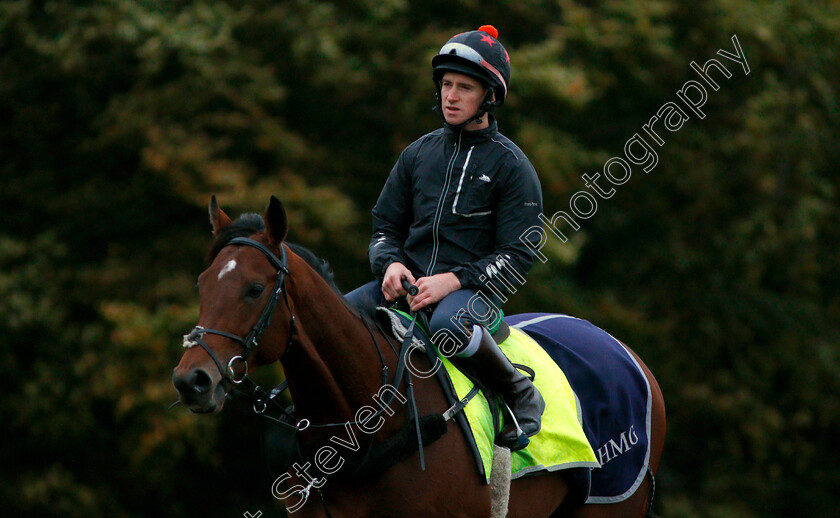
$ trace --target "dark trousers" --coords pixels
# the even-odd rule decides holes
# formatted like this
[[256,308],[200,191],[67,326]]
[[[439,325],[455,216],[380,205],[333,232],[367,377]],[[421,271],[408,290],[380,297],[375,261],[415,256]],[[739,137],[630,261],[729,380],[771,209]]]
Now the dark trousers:
[[[482,291],[461,289],[449,294],[433,306],[429,322],[432,339],[440,351],[446,356],[466,354],[470,355],[475,351],[467,349],[471,337],[473,325],[479,325],[492,330],[497,326],[501,317],[501,300],[494,294],[487,295]],[[348,293],[345,298],[352,303],[358,303],[366,299],[371,300],[379,306],[387,306],[391,304],[385,298],[381,288],[381,281],[374,280]]]

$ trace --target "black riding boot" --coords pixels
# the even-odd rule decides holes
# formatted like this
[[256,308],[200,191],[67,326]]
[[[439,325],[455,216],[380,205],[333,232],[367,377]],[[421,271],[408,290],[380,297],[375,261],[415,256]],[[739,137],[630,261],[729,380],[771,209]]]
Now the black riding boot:
[[505,424],[496,440],[498,444],[508,447],[514,452],[528,446],[529,438],[539,432],[541,425],[541,417],[546,404],[539,392],[529,379],[513,366],[492,337],[483,327],[475,326],[474,333],[481,333],[479,345],[475,354],[469,357],[457,357],[459,364],[464,364],[468,371],[489,389],[501,395],[513,415],[514,419],[510,419],[510,415],[506,413]]

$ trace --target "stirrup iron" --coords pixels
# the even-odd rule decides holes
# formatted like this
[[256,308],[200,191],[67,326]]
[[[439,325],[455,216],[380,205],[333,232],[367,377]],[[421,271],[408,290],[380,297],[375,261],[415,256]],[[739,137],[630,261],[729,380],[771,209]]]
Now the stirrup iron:
[[[530,442],[530,439],[521,428],[514,414],[508,404],[502,400],[502,404],[507,411],[509,417],[512,421],[515,427],[515,431],[517,436],[515,441],[512,443],[503,443],[501,445],[509,448],[511,452],[518,451],[528,446]],[[501,430],[499,433],[499,439],[501,435]]]

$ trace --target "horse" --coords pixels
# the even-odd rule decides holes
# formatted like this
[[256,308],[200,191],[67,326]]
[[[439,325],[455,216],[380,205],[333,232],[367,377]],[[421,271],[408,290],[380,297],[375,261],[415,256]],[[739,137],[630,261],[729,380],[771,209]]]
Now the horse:
[[[341,453],[353,450],[360,455],[398,435],[410,421],[411,408],[404,403],[406,391],[414,390],[417,416],[443,412],[450,405],[435,377],[394,382],[388,402],[383,397],[378,408],[371,404],[399,369],[399,351],[393,346],[394,338],[370,322],[370,318],[346,302],[334,282],[327,263],[299,245],[286,242],[289,225],[282,203],[273,195],[264,215],[247,214],[234,221],[220,208],[214,195],[208,206],[214,238],[209,255],[210,266],[199,275],[200,312],[198,325],[185,339],[185,350],[172,376],[181,403],[195,413],[220,412],[231,389],[244,383],[248,371],[280,361],[295,409],[292,424],[302,445],[323,445],[307,463],[298,463],[286,474],[270,490],[289,510],[302,517],[490,517],[491,509],[490,487],[478,473],[464,433],[452,420],[439,440],[410,451],[404,459],[375,472],[343,477],[313,476],[315,463],[322,473],[339,472],[345,460]],[[653,477],[659,466],[665,436],[665,410],[661,390],[649,368],[631,351],[650,384],[652,396],[649,473],[633,494],[621,502],[595,505],[573,500],[568,470],[514,479],[510,485],[508,517],[641,518],[650,511]],[[428,357],[414,362],[430,366]],[[267,398],[259,401],[263,412]]]

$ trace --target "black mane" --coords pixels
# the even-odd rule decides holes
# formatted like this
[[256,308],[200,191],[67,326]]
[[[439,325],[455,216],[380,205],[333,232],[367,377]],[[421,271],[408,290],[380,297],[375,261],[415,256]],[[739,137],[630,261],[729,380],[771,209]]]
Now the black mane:
[[225,247],[229,244],[232,239],[239,237],[248,237],[266,229],[262,216],[255,213],[247,213],[242,215],[235,221],[218,231],[208,253],[208,263],[212,262],[221,251]]
[[[222,249],[228,245],[232,239],[239,237],[247,237],[265,230],[264,220],[261,215],[254,213],[247,213],[241,215],[238,219],[218,232],[210,248],[208,255],[208,262],[212,262]],[[286,244],[295,254],[299,256],[322,277],[339,296],[343,296],[334,279],[334,275],[328,262],[304,247],[298,244],[286,242]]]
[[323,278],[337,294],[343,298],[343,295],[335,282],[334,274],[328,262],[324,259],[319,257],[309,250],[301,245],[293,243],[287,242],[285,243],[295,254],[299,256]]

